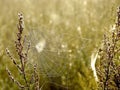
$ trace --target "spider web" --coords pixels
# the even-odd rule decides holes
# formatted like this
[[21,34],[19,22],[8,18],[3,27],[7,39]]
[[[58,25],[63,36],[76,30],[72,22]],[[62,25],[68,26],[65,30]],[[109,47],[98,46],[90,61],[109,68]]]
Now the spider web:
[[[29,51],[29,56],[28,56],[31,63],[37,63],[41,75],[46,78],[47,76],[48,80],[49,81],[44,80],[42,85],[41,88],[47,83],[51,83],[57,86],[64,87],[64,86],[60,84],[62,83],[58,83],[51,78],[54,78],[66,76],[67,73],[66,81],[70,77],[68,68],[69,68],[70,57],[69,52],[71,52],[71,50],[69,48],[68,44],[72,44],[73,40],[74,41],[80,42],[79,41],[81,38],[79,34],[77,33],[76,35],[76,32],[71,34],[71,31],[62,31],[64,30],[59,31],[55,30],[42,29],[38,28],[40,29],[36,29],[30,30],[27,36],[26,41],[29,41],[31,44],[30,53]],[[81,49],[85,47],[83,46],[82,46]],[[83,37],[82,40],[83,38],[85,42],[85,40]],[[86,41],[88,41],[87,38]]]
[[[66,87],[65,87],[59,83],[54,80],[54,78],[60,78],[68,73],[68,67],[67,67],[69,63],[69,61],[67,61],[69,56],[68,57],[67,48],[67,44],[63,42],[63,35],[59,34],[61,33],[57,33],[54,31],[52,31],[40,29],[41,30],[33,30],[29,31],[29,32],[26,38],[26,41],[29,41],[31,44],[31,46],[29,54],[29,61],[32,63],[37,63],[38,67],[38,68],[40,71],[40,75],[41,75],[45,78],[47,78],[47,80],[44,80],[42,85],[41,88],[44,86],[46,85],[44,84],[50,83],[59,87],[61,87],[68,88]],[[26,44],[25,46],[27,46]]]
[[66,63],[64,63],[67,58],[67,56],[65,50],[62,50],[61,45],[60,47],[61,43],[61,39],[60,41],[58,37],[60,36],[54,37],[54,35],[48,35],[52,33],[47,34],[49,33],[44,33],[45,31],[44,32],[39,30],[40,31],[36,30],[34,30],[30,32],[27,38],[28,38],[31,44],[31,49],[29,50],[31,50],[29,54],[30,55],[29,57],[31,60],[31,62],[37,62],[37,63],[40,68],[39,67],[41,74],[46,75],[49,77],[60,76],[62,74],[66,67]]

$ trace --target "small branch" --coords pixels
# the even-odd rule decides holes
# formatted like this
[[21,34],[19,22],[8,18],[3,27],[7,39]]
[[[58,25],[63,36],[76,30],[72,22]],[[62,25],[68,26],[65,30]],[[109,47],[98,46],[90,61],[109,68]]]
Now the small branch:
[[40,86],[39,88],[39,79],[36,69],[37,68],[35,64],[34,67],[34,72],[35,84],[35,90],[39,90]]
[[9,76],[9,78],[21,88],[24,89],[25,87],[26,86],[19,84],[21,83],[16,80],[15,79],[12,75],[8,68],[6,68],[6,70]]
[[22,72],[21,68],[17,63],[16,61],[10,53],[8,49],[6,47],[6,52],[7,54],[10,58],[15,66],[17,67],[20,72]]

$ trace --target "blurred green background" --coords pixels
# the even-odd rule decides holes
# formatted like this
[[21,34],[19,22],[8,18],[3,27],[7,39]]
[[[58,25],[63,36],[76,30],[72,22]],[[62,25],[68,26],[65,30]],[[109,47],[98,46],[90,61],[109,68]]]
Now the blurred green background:
[[[5,52],[5,48],[9,48],[14,49],[14,40],[16,39],[17,25],[18,20],[17,13],[22,12],[24,17],[25,25],[25,29],[24,34],[29,33],[31,29],[35,29],[39,30],[44,28],[45,30],[44,34],[49,37],[49,33],[53,31],[53,37],[50,37],[49,43],[50,42],[52,43],[50,47],[51,48],[56,48],[53,50],[59,50],[58,47],[54,47],[54,46],[66,44],[67,48],[64,54],[65,54],[65,58],[64,62],[67,66],[67,71],[63,71],[68,73],[67,74],[62,74],[60,78],[62,80],[59,84],[65,87],[67,87],[71,90],[97,90],[97,85],[93,76],[93,73],[90,66],[90,60],[91,54],[95,52],[100,46],[101,42],[103,38],[103,34],[107,31],[109,31],[111,25],[113,25],[115,21],[116,12],[116,8],[120,5],[120,1],[118,0],[0,0],[0,90],[18,90],[18,88],[15,83],[14,85],[12,82],[9,78],[5,70],[6,66],[12,71],[13,75],[19,79],[19,74],[16,73],[17,71],[14,66],[10,59],[11,58],[8,58]],[[56,55],[52,55],[51,52],[46,52],[48,53],[44,55],[51,57],[52,59],[56,58],[61,59]],[[43,90],[53,90],[48,83]],[[64,35],[61,42],[56,42],[60,39],[59,35]],[[62,90],[59,86],[55,86],[55,90]],[[59,79],[55,78],[52,78],[56,81],[54,82],[59,82]],[[36,39],[39,35],[40,34],[36,34]],[[58,39],[56,40],[55,41],[55,37]],[[14,55],[15,55],[13,51],[12,53]],[[32,51],[31,49],[31,53],[33,53]],[[47,62],[48,64],[49,66],[49,62]],[[69,78],[66,77],[68,76]]]

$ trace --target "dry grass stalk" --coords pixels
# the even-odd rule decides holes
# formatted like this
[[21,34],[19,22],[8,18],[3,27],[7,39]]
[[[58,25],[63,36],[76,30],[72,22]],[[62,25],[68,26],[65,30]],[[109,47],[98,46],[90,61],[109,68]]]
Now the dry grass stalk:
[[37,69],[36,71],[37,66],[35,64],[34,67],[34,74],[35,86],[35,90],[39,90],[40,86],[39,88],[39,77],[37,73]]
[[18,14],[19,18],[19,22],[17,28],[18,26],[17,40],[15,42],[16,51],[19,57],[20,64],[17,63],[15,59],[11,54],[9,50],[7,48],[6,51],[7,55],[9,56],[13,63],[17,68],[23,77],[24,83],[25,81],[24,85],[21,85],[19,81],[18,81],[12,76],[11,72],[7,67],[6,70],[7,71],[9,76],[12,81],[18,85],[18,87],[21,87],[19,88],[30,90],[32,88],[34,88],[34,90],[39,90],[39,77],[36,69],[36,65],[32,68],[34,68],[33,70],[33,74],[30,74],[33,76],[30,76],[34,79],[32,79],[34,83],[34,87],[31,87],[31,78],[29,81],[28,78],[27,74],[28,74],[26,71],[27,58],[30,47],[30,43],[29,42],[26,50],[27,51],[23,51],[24,49],[24,45],[23,45],[25,41],[25,39],[26,35],[23,40],[22,35],[24,27],[24,22],[22,14]]
[[99,79],[99,88],[103,90],[120,90],[120,72],[117,71],[120,71],[118,68],[120,65],[118,64],[120,64],[118,56],[120,53],[120,47],[119,49],[120,45],[120,8],[119,6],[117,13],[117,20],[114,31],[113,30],[112,34],[108,35],[104,35],[103,48],[99,50],[100,59],[100,63],[98,68],[97,66],[97,72]]

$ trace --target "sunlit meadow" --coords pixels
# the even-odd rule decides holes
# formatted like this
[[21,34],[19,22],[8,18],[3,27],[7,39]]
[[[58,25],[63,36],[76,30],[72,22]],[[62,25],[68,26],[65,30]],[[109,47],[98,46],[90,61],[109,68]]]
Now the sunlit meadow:
[[5,49],[8,48],[13,56],[18,59],[15,49],[14,43],[16,39],[17,28],[18,18],[18,13],[22,13],[24,18],[24,28],[23,35],[26,35],[26,39],[24,45],[26,47],[28,42],[30,42],[30,49],[28,55],[28,60],[29,66],[28,64],[27,70],[32,70],[32,64],[37,64],[39,76],[40,76],[40,90],[98,90],[97,82],[98,78],[96,74],[95,63],[97,56],[98,49],[100,49],[103,38],[104,33],[108,33],[112,26],[115,22],[116,13],[116,9],[120,4],[120,0],[0,0],[0,90],[19,90],[19,87],[14,83],[12,81],[8,76],[6,71],[6,67],[10,69],[13,75],[17,80],[22,82],[20,75],[17,69],[6,54]]

